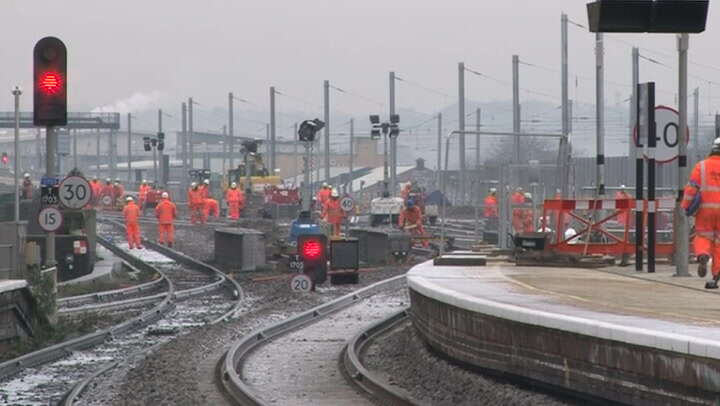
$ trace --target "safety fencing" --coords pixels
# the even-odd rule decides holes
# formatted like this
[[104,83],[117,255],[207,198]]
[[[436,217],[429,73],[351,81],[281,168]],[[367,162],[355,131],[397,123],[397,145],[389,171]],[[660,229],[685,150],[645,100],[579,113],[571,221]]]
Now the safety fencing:
[[[619,257],[635,253],[637,231],[635,223],[637,208],[643,211],[643,224],[647,226],[648,201],[643,202],[642,207],[633,199],[619,199],[545,200],[543,207],[543,214],[540,218],[540,230],[551,234],[550,248],[561,253],[584,255],[608,255]],[[656,200],[653,208],[656,215],[656,237],[655,251],[657,256],[672,256],[674,252],[674,238],[673,231],[675,202],[673,197],[663,197]],[[645,251],[647,249],[647,239],[643,238]],[[648,232],[645,228],[643,237]]]

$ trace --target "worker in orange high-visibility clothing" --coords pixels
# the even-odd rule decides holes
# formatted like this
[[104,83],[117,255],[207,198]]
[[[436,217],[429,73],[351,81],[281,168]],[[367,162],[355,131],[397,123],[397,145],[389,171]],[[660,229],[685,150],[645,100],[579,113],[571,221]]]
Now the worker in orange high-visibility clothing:
[[102,191],[103,187],[101,182],[98,179],[95,175],[90,183],[92,195],[92,199],[91,200],[92,204],[96,206],[99,205]]
[[199,186],[200,191],[201,189],[202,196],[204,199],[209,197],[210,195],[210,180],[208,179],[204,179],[202,183]]
[[717,289],[720,276],[720,138],[716,138],[713,143],[711,152],[708,158],[696,164],[690,176],[688,183],[684,189],[684,194],[681,206],[688,215],[695,215],[695,236],[693,242],[695,254],[698,260],[698,276],[705,277],[709,260],[712,256],[712,270],[713,280],[708,282],[705,287],[709,289]]
[[401,191],[401,198],[404,200],[402,201],[407,201],[412,190],[412,184],[413,183],[410,182],[406,183]]
[[317,208],[321,210],[325,210],[324,209],[326,203],[330,198],[331,192],[332,194],[332,189],[327,183],[323,183],[321,189],[317,192],[317,196],[316,203],[319,203],[320,207]]
[[101,201],[103,208],[108,209],[114,207],[114,201],[115,197],[114,195],[115,191],[110,178],[108,178],[104,181],[106,182],[101,191]]
[[203,221],[207,221],[210,216],[214,216],[215,218],[219,218],[219,206],[218,201],[210,197],[204,199],[203,212]]
[[[512,225],[515,233],[519,233],[523,231],[524,227],[524,208],[520,207],[513,207],[512,212]],[[525,198],[522,187],[517,187],[515,191],[512,195],[510,200],[513,206],[523,206],[525,202]]]
[[204,199],[202,195],[202,192],[196,182],[192,182],[190,187],[188,191],[188,202],[191,214],[191,223],[194,224],[203,223],[203,212]]
[[137,248],[138,249],[142,249],[138,219],[140,216],[140,208],[135,203],[133,198],[128,196],[126,199],[126,204],[122,211],[125,222],[129,249]]
[[143,211],[147,200],[147,196],[150,189],[151,189],[147,182],[147,180],[143,179],[140,186],[139,185],[138,194],[138,200],[139,206]]
[[239,219],[241,210],[244,208],[244,195],[242,191],[237,187],[237,183],[232,182],[229,189],[226,192],[225,198],[228,203],[228,214],[230,219],[235,220]]
[[160,244],[167,244],[168,247],[172,247],[174,240],[174,220],[177,218],[176,205],[170,201],[169,196],[167,192],[163,192],[160,200],[155,209],[156,217],[158,221],[158,240]]
[[324,206],[322,217],[326,222],[332,225],[332,236],[336,237],[341,235],[341,227],[345,217],[345,213],[342,209],[340,203],[339,194],[336,189],[332,189],[329,197]]
[[523,215],[522,219],[523,223],[523,232],[529,233],[534,231],[534,223],[533,219],[534,215],[533,205],[532,194],[528,192],[524,193],[524,198],[525,198],[524,202],[528,207],[522,210]]
[[[631,216],[631,211],[628,207],[627,209],[621,209],[619,214],[617,218],[618,223],[622,224],[624,226],[630,224]],[[628,199],[632,199],[632,196],[627,192],[628,188],[624,185],[621,185],[619,190],[615,194],[615,199],[618,200]]]
[[[415,205],[415,202],[412,198],[407,200],[404,209],[400,212],[398,224],[401,229],[408,231],[411,235],[420,236],[424,236],[423,216],[420,208]],[[423,239],[422,242],[423,247],[428,247],[429,245],[427,240]]]
[[497,219],[498,215],[498,205],[497,192],[496,188],[490,188],[489,193],[484,200],[483,216],[487,219]]
[[25,173],[23,177],[23,181],[21,185],[21,199],[33,199],[33,194],[34,188],[32,182],[31,177],[29,173]]

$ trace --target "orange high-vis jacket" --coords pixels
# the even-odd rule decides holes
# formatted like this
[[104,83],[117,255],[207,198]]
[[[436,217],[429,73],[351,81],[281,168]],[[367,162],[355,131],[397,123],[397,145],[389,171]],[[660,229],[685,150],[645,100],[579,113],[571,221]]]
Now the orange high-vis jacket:
[[123,215],[127,224],[137,224],[140,213],[140,208],[136,205],[134,201],[129,201],[123,209]]
[[341,207],[340,203],[340,199],[329,198],[324,205],[323,216],[327,222],[332,223],[339,223],[343,221],[345,214]]
[[233,189],[231,188],[227,190],[226,195],[226,201],[231,202],[239,202],[241,206],[244,204],[244,195],[242,191],[238,188]]
[[196,191],[192,188],[188,190],[188,200],[191,206],[202,206],[204,199],[202,190],[199,187]]
[[711,156],[706,159],[697,163],[694,167],[684,191],[683,201],[681,203],[682,209],[687,209],[698,192],[701,193],[701,200],[699,208],[696,214],[696,227],[697,229],[704,220],[705,215],[712,212],[716,213],[720,211],[720,156]]
[[493,195],[488,195],[484,200],[484,216],[488,218],[494,217],[498,217],[498,206],[497,197]]
[[159,224],[173,224],[174,219],[177,217],[176,212],[176,205],[168,199],[162,199],[157,205],[155,209],[157,218]]
[[411,225],[422,225],[422,213],[419,207],[415,206],[410,208],[406,208],[401,211],[399,218],[399,226],[403,227]]
[[201,194],[203,199],[207,199],[209,196],[209,188],[203,183],[204,184],[200,185],[198,189],[200,190]]
[[146,185],[140,185],[139,189],[138,194],[140,200],[146,200],[149,189],[150,191],[150,186],[145,184]]

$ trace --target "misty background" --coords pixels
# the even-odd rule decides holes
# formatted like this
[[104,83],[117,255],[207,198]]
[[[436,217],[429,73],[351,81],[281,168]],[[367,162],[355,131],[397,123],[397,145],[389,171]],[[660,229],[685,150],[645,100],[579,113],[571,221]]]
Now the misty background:
[[[521,0],[489,1],[367,0],[363,1],[313,0],[296,1],[212,0],[192,2],[166,0],[110,2],[78,0],[60,2],[5,0],[3,4],[3,34],[0,47],[0,88],[7,91],[0,99],[0,111],[12,111],[12,87],[31,88],[33,43],[47,34],[61,38],[68,46],[70,111],[111,111],[134,114],[133,130],[152,131],[157,128],[157,108],[161,108],[173,117],[163,119],[166,132],[180,129],[180,103],[192,96],[199,104],[195,109],[195,131],[219,132],[227,122],[227,92],[231,92],[248,103],[235,102],[235,134],[264,138],[269,115],[269,85],[281,92],[276,98],[278,139],[291,139],[293,123],[322,115],[322,86],[325,79],[330,81],[332,149],[341,152],[347,149],[348,120],[354,117],[356,132],[361,136],[368,133],[368,114],[388,113],[388,72],[392,70],[401,78],[396,84],[397,107],[404,132],[399,140],[401,165],[422,156],[431,168],[436,167],[437,113],[442,111],[444,133],[457,126],[457,62],[483,75],[466,72],[466,126],[475,127],[475,107],[482,108],[482,125],[490,130],[511,130],[511,55],[519,54],[523,131],[560,132],[560,13],[565,12],[573,23],[569,29],[570,97],[573,101],[573,144],[575,156],[594,156],[595,36],[587,31],[586,1],[570,0],[539,1]],[[641,47],[640,80],[657,82],[657,103],[677,107],[677,73],[676,39],[671,35],[616,35],[605,35],[606,155],[614,156],[627,154],[632,45]],[[689,89],[700,88],[700,123],[705,132],[709,129],[720,106],[720,58],[717,52],[718,25],[711,6],[706,33],[691,36]],[[494,139],[482,139],[482,158],[493,158],[500,150]],[[32,94],[23,93],[20,110],[31,110]],[[474,162],[474,151],[467,150],[468,162]],[[690,100],[690,126],[694,114]]]

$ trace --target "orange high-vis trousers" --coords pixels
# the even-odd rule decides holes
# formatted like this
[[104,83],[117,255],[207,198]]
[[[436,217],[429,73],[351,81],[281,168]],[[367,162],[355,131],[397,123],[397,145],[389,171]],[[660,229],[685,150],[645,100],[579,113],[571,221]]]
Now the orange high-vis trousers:
[[167,243],[174,243],[174,224],[158,224],[158,239],[160,244]]
[[714,277],[720,274],[720,209],[701,208],[696,215],[696,223],[695,227],[696,233],[693,242],[694,250],[696,256],[707,255],[712,257],[712,273]]
[[140,231],[138,223],[127,223],[126,226],[127,238],[128,244],[130,249],[135,248],[140,248]]

